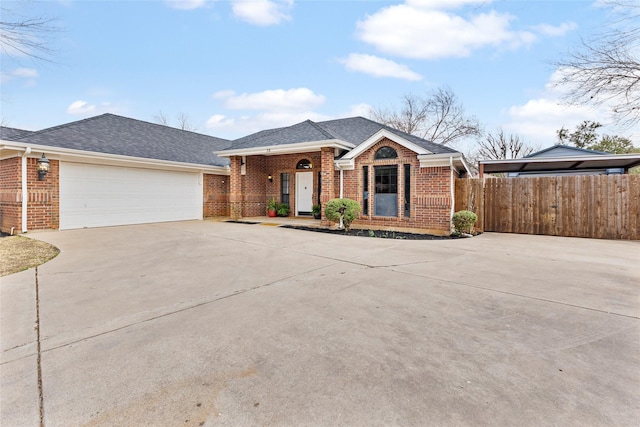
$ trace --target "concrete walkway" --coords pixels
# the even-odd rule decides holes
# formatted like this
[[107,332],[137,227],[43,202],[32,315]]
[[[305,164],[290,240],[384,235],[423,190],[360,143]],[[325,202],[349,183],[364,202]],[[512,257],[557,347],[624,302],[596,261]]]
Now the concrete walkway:
[[[197,221],[56,232],[35,233],[30,236],[55,244],[63,251],[56,259],[38,268],[0,279],[1,341],[0,426],[38,426],[41,412],[46,426],[109,425],[187,426],[242,425],[349,426],[370,425],[542,425],[637,426],[640,411],[640,243],[488,233],[471,239],[440,241],[402,241],[337,236],[261,225]],[[40,309],[40,352],[34,327],[37,301]]]

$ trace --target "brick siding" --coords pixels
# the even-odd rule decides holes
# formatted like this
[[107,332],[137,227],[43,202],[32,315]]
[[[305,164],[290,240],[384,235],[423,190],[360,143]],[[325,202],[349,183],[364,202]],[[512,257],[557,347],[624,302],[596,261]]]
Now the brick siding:
[[21,232],[21,218],[22,206],[21,202],[22,198],[21,189],[21,157],[15,157],[13,158],[0,160],[0,229],[2,232],[9,233],[13,227],[16,232]]
[[[369,205],[368,216],[361,213],[359,218],[352,224],[356,227],[383,229],[410,230],[440,234],[448,234],[450,230],[450,214],[451,204],[450,171],[449,167],[433,167],[421,168],[416,153],[388,139],[384,139],[360,155],[355,160],[355,169],[351,171],[344,171],[343,184],[344,197],[356,200],[363,206],[364,199],[363,166],[369,166]],[[381,217],[375,215],[375,166],[398,165],[398,217]],[[411,166],[410,180],[410,217],[404,217],[404,167],[407,163]],[[394,148],[399,156],[395,159],[374,160],[375,154],[382,146],[388,146]],[[336,178],[336,194],[339,194],[339,171]]]
[[203,218],[230,216],[229,204],[230,182],[229,176],[222,175],[204,174],[203,177]]
[[[42,181],[38,181],[37,158],[27,158],[27,195],[28,199],[27,230],[57,229],[59,225],[59,161],[50,159],[50,171]],[[22,178],[21,156],[7,159],[0,160],[0,229],[4,232],[10,232],[13,227],[15,232],[22,232]]]
[[38,179],[37,164],[38,158],[28,158],[27,162],[28,202],[27,225],[28,230],[59,229],[59,160],[50,160],[50,171],[41,182]]

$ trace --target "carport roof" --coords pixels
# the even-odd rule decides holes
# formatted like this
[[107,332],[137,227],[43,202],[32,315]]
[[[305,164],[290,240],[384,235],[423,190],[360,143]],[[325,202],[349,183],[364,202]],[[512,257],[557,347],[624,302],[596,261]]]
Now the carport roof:
[[589,171],[588,170],[621,168],[628,169],[640,165],[640,153],[631,153],[633,154],[583,155],[556,157],[539,157],[505,160],[484,160],[479,162],[480,168],[484,173],[535,172]]
[[98,116],[26,134],[20,134],[9,139],[14,141],[54,147],[150,159],[211,166],[227,166],[229,161],[214,154],[214,152],[228,147],[231,141],[197,133],[178,129],[107,113]]

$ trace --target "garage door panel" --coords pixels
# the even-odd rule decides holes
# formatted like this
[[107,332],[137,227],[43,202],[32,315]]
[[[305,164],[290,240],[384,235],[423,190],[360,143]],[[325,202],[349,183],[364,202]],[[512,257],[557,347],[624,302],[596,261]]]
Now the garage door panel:
[[202,191],[199,173],[167,171],[69,163],[61,163],[60,176],[60,228],[64,229],[146,223],[194,219],[202,219]]

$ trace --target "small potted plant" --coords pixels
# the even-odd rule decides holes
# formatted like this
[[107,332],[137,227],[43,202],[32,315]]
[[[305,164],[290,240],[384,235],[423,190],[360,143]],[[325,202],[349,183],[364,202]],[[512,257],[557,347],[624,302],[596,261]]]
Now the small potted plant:
[[277,216],[281,217],[285,217],[289,215],[290,209],[288,204],[284,203],[280,204],[278,204],[276,209],[277,213]]
[[277,213],[278,204],[275,198],[271,198],[267,203],[267,208],[266,206],[267,213],[269,217],[276,217]]
[[321,206],[320,204],[316,204],[312,206],[312,213],[314,218],[317,219],[321,219]]

